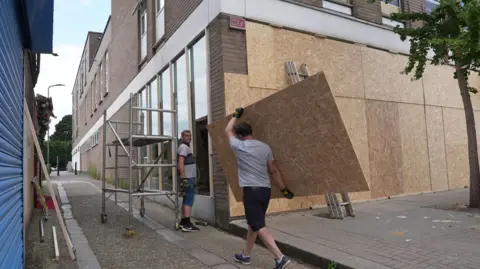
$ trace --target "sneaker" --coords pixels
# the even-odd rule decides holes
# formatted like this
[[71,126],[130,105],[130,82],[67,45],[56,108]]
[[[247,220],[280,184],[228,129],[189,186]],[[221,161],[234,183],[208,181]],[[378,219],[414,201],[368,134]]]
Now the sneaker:
[[247,265],[251,264],[251,259],[252,258],[243,256],[243,253],[239,254],[235,254],[233,258],[235,262],[241,263],[245,265]]
[[199,231],[199,228],[195,226],[191,223],[186,223],[188,224],[180,224],[180,227],[184,233],[185,232]]
[[283,256],[280,262],[278,262],[275,260],[276,265],[274,269],[283,269],[287,267],[287,265],[291,263],[291,262],[287,257]]

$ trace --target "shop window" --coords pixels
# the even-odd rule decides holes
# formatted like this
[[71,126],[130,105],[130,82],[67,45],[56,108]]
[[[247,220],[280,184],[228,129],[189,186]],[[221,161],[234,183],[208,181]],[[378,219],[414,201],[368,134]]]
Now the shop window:
[[[149,94],[148,92],[149,98],[148,105],[150,108],[157,109],[159,108],[159,90],[157,78],[155,78],[151,83],[149,89]],[[150,131],[151,135],[159,135],[160,127],[159,116],[159,112],[152,111],[148,112],[150,120],[149,123],[150,127]]]
[[208,119],[207,75],[207,64],[206,41],[204,36],[198,41],[197,41],[189,51],[190,61],[190,79],[192,102],[192,109],[193,143],[194,149],[193,149],[196,160],[197,168],[197,193],[201,195],[210,195],[210,182],[209,159],[208,130],[207,131]]
[[[160,76],[160,108],[168,110],[172,110],[171,99],[171,89],[170,68],[167,68]],[[173,186],[172,181],[175,168],[161,168],[160,173],[162,176],[162,185],[161,189],[165,191],[173,191]],[[161,134],[165,136],[172,136],[173,132],[172,127],[172,113],[162,113],[160,119],[161,117]],[[160,154],[162,154],[162,163],[168,164],[172,163],[172,142],[168,142],[162,144],[160,148]]]
[[188,104],[187,85],[186,62],[186,58],[183,54],[174,64],[174,89],[177,95],[178,105],[178,119],[177,134],[177,138],[180,138],[181,132],[189,129],[189,117]]

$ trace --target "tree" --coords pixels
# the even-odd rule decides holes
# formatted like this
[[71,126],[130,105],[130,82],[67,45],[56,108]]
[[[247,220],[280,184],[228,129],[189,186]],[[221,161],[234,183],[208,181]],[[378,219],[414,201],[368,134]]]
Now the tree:
[[[399,21],[420,21],[422,26],[415,28],[405,28],[395,27],[394,32],[399,35],[402,42],[408,39],[411,43],[409,59],[407,65],[402,73],[409,74],[414,70],[413,79],[417,80],[422,78],[428,60],[427,56],[429,50],[433,50],[433,59],[429,62],[434,65],[451,65],[453,77],[457,80],[464,107],[467,131],[470,173],[470,192],[469,207],[479,208],[480,204],[480,173],[478,156],[476,130],[473,109],[469,93],[477,93],[477,90],[469,85],[468,77],[471,71],[478,72],[480,65],[480,0],[440,0],[440,5],[429,14],[422,12],[404,12],[391,14],[391,19]],[[366,0],[372,3],[376,0]]]
[[[50,137],[49,148],[50,146],[50,158],[49,163],[58,169],[66,169],[68,162],[71,158],[72,144],[72,115],[65,115],[55,126],[55,131]],[[44,143],[42,151],[44,154],[45,161],[47,157],[46,152],[46,143]],[[57,155],[58,157],[58,164],[57,161]]]
[[66,137],[68,142],[69,140],[70,142],[72,135],[72,115],[65,115],[55,126],[55,131],[50,137],[51,141],[56,140],[66,141],[65,140]]

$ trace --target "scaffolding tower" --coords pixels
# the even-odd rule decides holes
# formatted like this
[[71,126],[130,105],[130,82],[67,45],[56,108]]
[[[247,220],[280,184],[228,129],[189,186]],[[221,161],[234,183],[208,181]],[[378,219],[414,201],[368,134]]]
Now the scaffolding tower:
[[[145,207],[144,200],[146,196],[166,196],[174,205],[175,222],[174,227],[178,230],[179,220],[179,184],[177,184],[177,127],[178,121],[176,96],[174,95],[173,110],[141,107],[141,104],[134,104],[138,94],[131,93],[128,101],[129,121],[115,121],[107,119],[107,110],[104,111],[103,120],[103,145],[102,184],[102,206],[101,221],[105,224],[108,220],[106,210],[106,202],[114,193],[115,197],[115,204],[120,203],[128,203],[128,225],[125,232],[129,236],[133,236],[137,233],[132,225],[132,218],[134,214],[134,207],[140,201],[140,208],[139,212],[141,217],[145,217]],[[134,160],[133,156],[135,148],[161,143],[165,144],[171,141],[172,149],[172,163],[158,163],[164,154],[159,153],[156,159],[153,163],[139,163],[138,158]],[[172,136],[155,135],[145,134],[144,129],[144,113],[149,111],[155,113],[170,113],[172,117]],[[154,169],[160,167],[172,169],[172,191],[154,190],[145,188],[145,183]],[[118,169],[128,169],[128,189],[119,188],[118,183]],[[144,168],[150,168],[140,181],[137,180],[138,186],[133,187],[133,171]],[[113,182],[114,188],[106,188],[106,170],[114,170]],[[111,158],[110,146],[114,148],[114,166],[110,167],[106,165],[108,147],[109,157]],[[115,137],[113,142],[107,143],[107,124]],[[128,201],[118,201],[117,194],[122,193],[128,194]],[[128,158],[128,166],[123,166],[119,165],[120,158]],[[128,132],[122,133],[118,131],[119,125],[122,126],[128,125]],[[136,112],[140,112],[140,122],[135,122],[133,116]],[[119,147],[121,147],[125,155],[119,153]],[[159,180],[162,180],[163,175],[159,175]],[[127,134],[127,136],[120,137],[123,134]]]

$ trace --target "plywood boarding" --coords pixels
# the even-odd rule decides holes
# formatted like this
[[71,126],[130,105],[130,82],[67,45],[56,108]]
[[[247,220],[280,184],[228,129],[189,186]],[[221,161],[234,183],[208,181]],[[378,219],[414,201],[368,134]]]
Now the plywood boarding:
[[[365,107],[365,100],[340,97],[336,97],[336,102],[344,123],[365,176],[368,184],[369,182],[369,171],[368,148]],[[278,91],[271,89],[253,88],[248,86],[248,76],[241,74],[225,73],[225,93],[226,113],[231,114],[238,105],[238,100],[241,100],[242,104],[246,106],[254,103]],[[293,200],[288,200],[280,198],[271,200],[267,213],[295,210],[302,208],[308,208],[311,206],[320,206],[325,205],[324,196],[322,195],[307,196],[299,197]],[[243,203],[236,200],[232,192],[229,191],[230,216],[240,216],[244,215]],[[350,197],[353,201],[368,200],[371,198],[370,191],[363,192],[354,192],[350,193]]]
[[423,104],[423,90],[421,81],[411,81],[411,76],[401,74],[407,63],[408,59],[404,56],[374,49],[362,47],[362,65],[365,87],[365,94],[367,99],[401,102],[419,104]]
[[[251,124],[256,138],[266,142],[271,146],[283,176],[290,187],[299,197],[322,194],[327,190],[332,191],[365,191],[369,189],[363,173],[324,74],[320,73],[303,81],[276,93],[246,108],[243,120]],[[242,201],[241,189],[238,187],[237,168],[235,157],[228,144],[224,131],[230,117],[209,125],[213,145],[217,152],[228,182],[237,201]],[[275,185],[271,196],[280,197],[278,189]]]
[[[336,102],[356,154],[358,158],[368,184],[370,184],[370,172],[368,154],[368,146],[366,120],[365,104],[365,100],[339,97],[337,97]],[[280,198],[271,200],[267,213],[296,210],[303,208],[308,208],[312,206],[325,206],[324,195],[313,195],[311,196],[298,197],[293,200],[288,200]],[[240,216],[244,215],[243,202],[237,202],[232,192],[230,192],[230,212],[231,216]],[[362,201],[371,199],[371,191],[365,191],[363,192],[351,192],[350,197],[352,201]],[[248,89],[253,94],[256,90],[252,89]],[[245,80],[249,79],[245,75]]]
[[442,107],[426,106],[425,108],[427,128],[427,132],[429,153],[429,160],[432,190],[434,191],[448,190],[448,181],[445,151],[445,143]]
[[447,66],[441,66],[427,65],[423,76],[423,80],[425,95],[425,103],[428,105],[441,106],[455,108],[463,108],[463,104],[461,98],[457,81],[453,77],[454,68]]
[[[480,78],[479,73],[474,72],[471,72],[470,76],[469,74],[469,82],[470,86],[475,87],[479,92],[480,90]],[[480,93],[476,93],[478,94],[470,94],[471,99],[474,110],[480,110]],[[459,97],[460,95],[458,88],[459,87],[455,88],[458,93]],[[463,108],[463,106],[460,107]]]
[[368,128],[369,152],[371,183],[370,182],[372,198],[377,198],[389,196],[399,195],[403,193],[403,170],[401,146],[401,140],[399,122],[399,113],[398,104],[390,102],[368,100],[366,109]]
[[232,114],[237,107],[241,106],[245,107],[250,105],[256,102],[269,96],[274,93],[280,91],[276,89],[256,88],[252,88],[248,86],[248,76],[243,74],[229,73],[224,73],[225,81],[225,111],[227,115]]
[[298,67],[303,63],[307,64],[312,75],[321,71],[325,73],[334,96],[365,98],[365,94],[363,84],[361,47],[336,41],[321,38],[288,30],[274,28],[270,26],[251,22],[247,22],[247,56],[249,72],[249,86],[255,88],[282,89],[291,84],[284,68],[286,61],[295,61]]
[[431,185],[427,139],[427,135],[425,113],[424,105],[398,103],[399,131],[401,139],[402,169],[403,193],[414,193],[431,191]]
[[[360,164],[365,176],[367,183],[370,187],[370,172],[369,151],[367,130],[366,107],[366,101],[363,99],[357,99],[340,97],[336,97],[335,99],[345,126]],[[356,201],[361,200],[369,200],[371,197],[371,191],[366,191],[364,192],[350,192],[350,199]]]
[[[423,76],[423,80],[425,95],[425,103],[428,105],[440,106],[452,108],[458,108],[463,109],[463,102],[461,97],[457,80],[453,78],[455,69],[451,66],[441,66],[427,65]],[[470,86],[475,87],[480,91],[480,78],[476,72],[472,72],[469,76],[469,82]],[[480,110],[480,94],[470,94],[471,99],[474,110]]]
[[445,133],[446,154],[449,185],[450,189],[463,187],[469,184],[469,172],[468,155],[467,138],[465,120],[464,111],[463,109],[447,108],[443,108],[443,114]]

